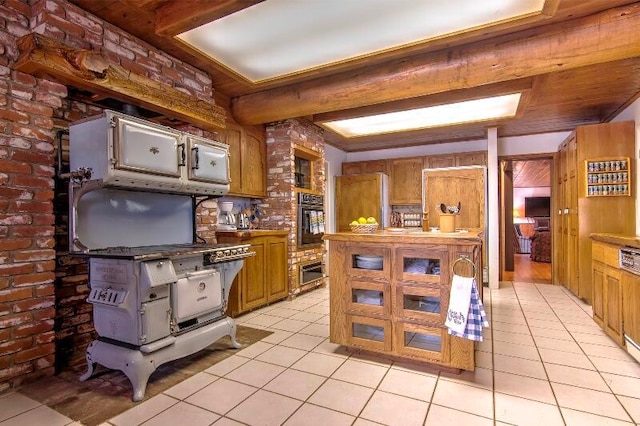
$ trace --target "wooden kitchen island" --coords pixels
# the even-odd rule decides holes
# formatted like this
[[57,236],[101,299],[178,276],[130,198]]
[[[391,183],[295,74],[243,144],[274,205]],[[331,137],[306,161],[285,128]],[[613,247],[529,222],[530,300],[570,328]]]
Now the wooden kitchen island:
[[[474,370],[474,341],[451,336],[444,324],[448,307],[453,265],[457,275],[470,276],[474,274],[472,262],[456,260],[466,257],[474,263],[477,283],[482,283],[481,248],[483,233],[478,230],[450,233],[412,232],[406,230],[402,232],[380,231],[370,234],[343,233],[325,234],[324,239],[329,241],[330,311],[330,342],[384,354],[393,357],[436,364],[457,369]],[[477,287],[482,295],[482,284]]]

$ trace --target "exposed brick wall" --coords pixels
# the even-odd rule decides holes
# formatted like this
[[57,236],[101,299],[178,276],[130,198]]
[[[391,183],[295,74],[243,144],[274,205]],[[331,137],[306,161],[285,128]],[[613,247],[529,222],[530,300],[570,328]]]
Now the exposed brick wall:
[[314,261],[321,261],[324,253],[324,247],[305,249],[299,249],[296,242],[297,238],[297,194],[295,186],[295,158],[294,151],[297,145],[316,152],[319,158],[315,163],[312,187],[314,192],[325,193],[324,138],[323,130],[308,121],[300,119],[293,119],[270,124],[266,127],[267,157],[267,198],[263,201],[264,208],[268,213],[268,217],[261,222],[261,226],[273,229],[289,229],[289,280],[290,296],[299,293],[298,276],[298,264]]
[[[68,99],[66,86],[11,70],[18,55],[16,39],[25,34],[36,32],[77,47],[100,50],[109,60],[135,72],[202,99],[211,98],[213,91],[208,75],[166,54],[63,0],[6,0],[0,2],[0,392],[43,375],[53,374],[55,368],[82,361],[87,343],[95,337],[91,320],[91,305],[85,302],[88,292],[86,262],[67,254],[68,205],[66,198],[66,181],[55,178],[55,166],[68,167],[68,155],[64,152],[62,164],[56,165],[56,148],[54,138],[57,130],[66,128],[70,122],[101,113],[101,108]],[[207,201],[200,207],[197,228],[201,235],[211,242],[214,238],[217,209],[216,201]],[[180,129],[208,137],[214,136],[188,126]]]

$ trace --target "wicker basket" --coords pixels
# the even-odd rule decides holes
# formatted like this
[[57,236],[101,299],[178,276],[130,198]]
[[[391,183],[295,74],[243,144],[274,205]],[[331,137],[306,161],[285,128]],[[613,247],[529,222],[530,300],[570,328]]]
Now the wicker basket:
[[373,233],[377,231],[379,225],[377,223],[373,224],[364,224],[350,225],[351,231],[354,233],[366,234],[367,233]]

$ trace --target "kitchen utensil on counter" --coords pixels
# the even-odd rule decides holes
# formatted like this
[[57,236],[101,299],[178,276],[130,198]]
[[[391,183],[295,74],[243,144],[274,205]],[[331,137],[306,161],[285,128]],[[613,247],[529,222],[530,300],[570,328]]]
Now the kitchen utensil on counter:
[[218,205],[220,211],[218,217],[218,224],[217,228],[220,230],[225,230],[230,231],[236,230],[236,216],[232,213],[233,207],[233,202],[219,202]]
[[250,227],[250,218],[251,214],[249,209],[245,209],[243,210],[237,214],[236,221],[236,225],[237,229],[249,229]]

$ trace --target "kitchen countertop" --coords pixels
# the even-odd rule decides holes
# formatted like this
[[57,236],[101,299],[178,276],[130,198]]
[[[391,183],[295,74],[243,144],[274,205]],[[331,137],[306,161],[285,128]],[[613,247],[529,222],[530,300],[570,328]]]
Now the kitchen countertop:
[[482,241],[484,233],[482,229],[471,229],[451,233],[433,232],[406,230],[399,231],[380,230],[374,233],[366,234],[347,232],[325,234],[323,239],[327,240],[365,242],[369,241],[376,242],[403,243],[451,244],[477,243]]
[[247,229],[245,230],[232,230],[234,231],[222,230],[216,231],[216,235],[226,236],[231,237],[246,238],[250,238],[259,236],[280,235],[286,235],[290,232],[287,230],[281,230],[259,229]]
[[618,234],[598,233],[594,233],[589,236],[592,240],[606,243],[621,246],[627,246],[636,248],[640,249],[640,236]]

